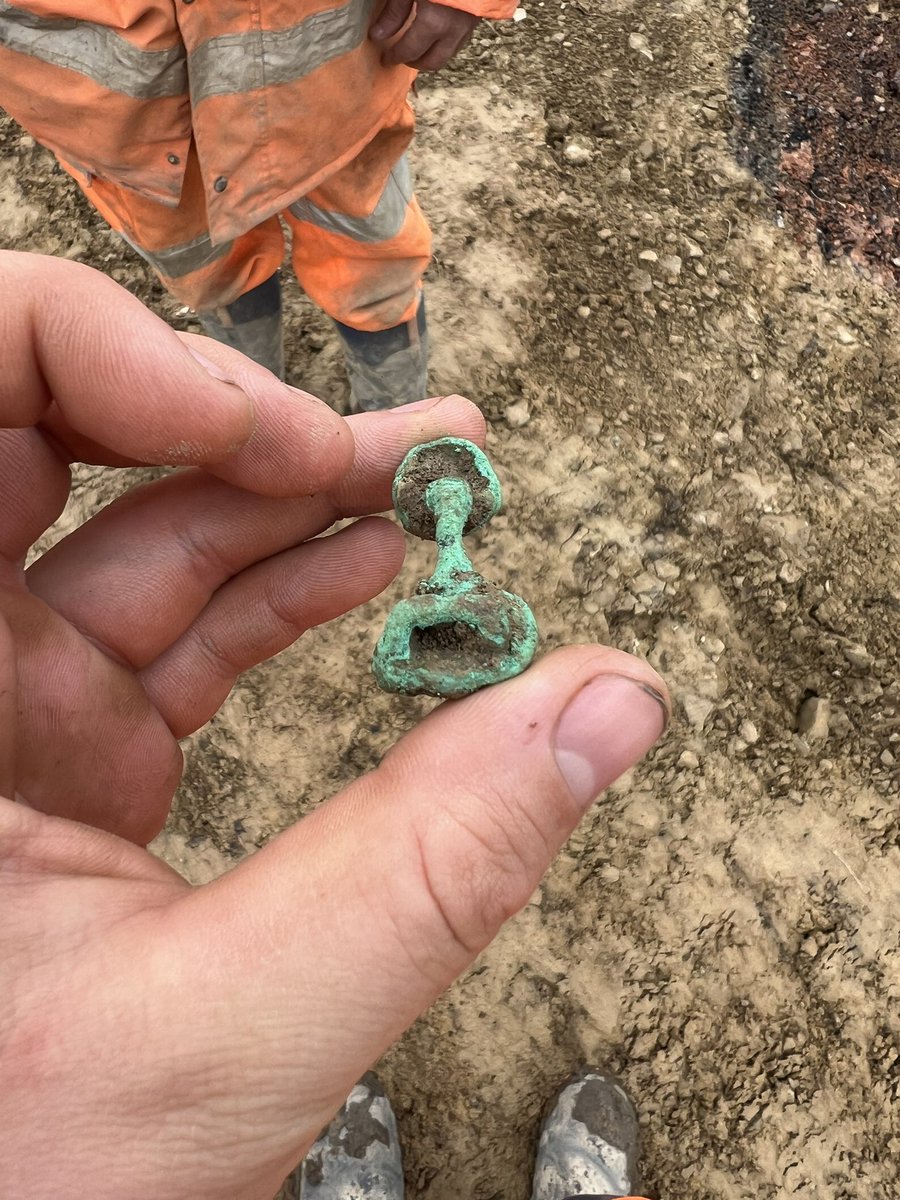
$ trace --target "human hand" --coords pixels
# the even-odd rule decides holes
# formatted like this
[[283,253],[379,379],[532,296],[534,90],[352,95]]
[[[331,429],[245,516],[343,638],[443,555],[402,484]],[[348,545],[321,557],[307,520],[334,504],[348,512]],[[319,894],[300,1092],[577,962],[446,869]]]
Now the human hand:
[[[419,71],[437,71],[446,65],[470,40],[480,18],[471,13],[427,0],[388,0],[384,10],[370,32],[371,38],[377,42],[388,42],[404,30],[396,42],[386,47],[382,55],[382,65],[389,66],[404,64]],[[414,9],[415,13],[408,27],[404,29]]]
[[[152,838],[164,820],[182,768],[177,740],[198,728],[218,709],[240,672],[292,643],[305,630],[363,602],[384,588],[402,563],[402,537],[384,520],[362,521],[329,539],[318,538],[335,520],[389,508],[392,471],[412,444],[451,432],[481,440],[484,422],[474,406],[459,398],[344,421],[317,399],[279,384],[266,370],[207,338],[177,335],[109,279],[78,265],[29,255],[1,254],[0,264],[0,570],[0,612],[14,637],[19,712],[16,761],[0,773],[0,794],[25,796],[33,807],[98,826],[142,844]],[[60,513],[68,497],[70,460],[189,464],[189,468],[128,493],[23,570],[26,551]],[[192,354],[205,356],[211,373]]]
[[[94,827],[0,799],[0,1174],[6,1194],[62,1200],[268,1200],[362,1073],[467,965],[530,895],[553,855],[599,792],[647,751],[664,727],[662,683],[648,666],[618,651],[578,646],[552,653],[519,678],[438,709],[388,754],[381,765],[216,882],[195,890],[146,851],[106,830],[127,824],[115,786],[137,786],[154,754],[132,755],[126,771],[107,766],[121,749],[108,734],[95,737]],[[63,500],[56,445],[105,436],[118,457],[169,457],[208,462],[179,508],[151,507],[145,526],[182,520],[225,504],[225,525],[245,553],[256,538],[264,545],[243,577],[228,557],[214,644],[258,648],[273,636],[269,614],[255,615],[260,598],[279,598],[278,645],[290,639],[336,584],[347,604],[350,588],[338,549],[321,562],[282,547],[308,535],[309,509],[253,497],[234,509],[217,486],[244,479],[247,490],[267,480],[266,457],[280,454],[277,488],[315,473],[313,427],[338,474],[344,464],[330,417],[298,397],[302,421],[278,383],[223,349],[218,360],[255,400],[257,422],[250,433],[245,400],[195,370],[172,336],[106,282],[78,268],[85,309],[101,316],[105,336],[64,302],[69,283],[49,264],[39,295],[51,321],[29,301],[39,348],[31,355],[18,327],[28,271],[0,294],[16,298],[17,316],[2,320],[15,381],[0,386],[0,404],[23,425],[38,412],[47,424],[0,442],[28,486],[0,494],[3,536],[38,528]],[[77,703],[64,710],[53,698],[70,668],[72,642],[53,625],[30,662],[32,633],[45,619],[21,620],[18,579],[10,572],[0,593],[14,619],[0,620],[0,778],[9,783],[17,768],[16,718],[46,704],[57,716],[42,732],[45,763],[65,793],[67,758],[77,753],[63,727],[82,722]],[[349,475],[331,489],[329,503],[356,514],[384,504],[404,443],[449,433],[478,437],[475,411],[456,398],[425,411],[369,414],[351,426],[359,448]],[[349,574],[391,575],[401,550],[387,523],[362,522]],[[108,603],[106,575],[92,590],[78,572],[116,560],[100,536],[84,534],[85,564],[69,558],[82,622]],[[91,680],[95,724],[115,727],[120,715],[102,693],[120,684],[103,666]],[[183,576],[157,550],[147,554],[145,572],[163,563],[161,591],[177,598]],[[215,525],[199,525],[193,545],[222,554],[231,544]],[[139,605],[150,624],[161,619],[126,563],[118,568]],[[202,654],[193,661],[209,704],[223,684],[214,657],[212,690]],[[145,405],[145,420],[136,432],[125,419],[136,400]],[[142,512],[149,489],[120,504]],[[290,581],[300,568],[311,583],[294,594]]]

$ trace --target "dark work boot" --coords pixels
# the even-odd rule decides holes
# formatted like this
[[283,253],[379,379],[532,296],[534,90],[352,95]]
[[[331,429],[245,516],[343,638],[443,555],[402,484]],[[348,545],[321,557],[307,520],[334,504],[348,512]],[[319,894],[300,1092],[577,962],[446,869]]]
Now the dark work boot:
[[343,1107],[313,1145],[299,1168],[301,1200],[404,1200],[404,1185],[401,1151],[395,1117],[381,1084],[373,1073],[367,1073],[353,1089]]
[[276,272],[268,280],[240,296],[237,300],[221,309],[198,311],[197,316],[206,333],[217,341],[236,349],[266,368],[280,379],[284,380],[284,362],[282,320],[282,304],[280,274]]
[[427,394],[428,340],[424,302],[422,298],[415,319],[381,332],[362,332],[339,322],[335,324],[344,346],[345,361],[354,409],[360,411],[390,408],[424,399]]
[[532,1200],[566,1200],[583,1196],[596,1198],[632,1196],[637,1188],[637,1163],[639,1148],[638,1122],[633,1104],[619,1082],[612,1076],[590,1069],[582,1072],[560,1090],[553,1107],[542,1126],[534,1174]]

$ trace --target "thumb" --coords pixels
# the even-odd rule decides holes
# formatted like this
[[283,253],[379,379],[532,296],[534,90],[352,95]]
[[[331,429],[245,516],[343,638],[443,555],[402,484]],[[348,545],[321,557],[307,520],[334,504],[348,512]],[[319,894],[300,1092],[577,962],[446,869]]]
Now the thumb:
[[370,32],[371,38],[376,41],[383,41],[392,38],[401,30],[411,14],[414,0],[388,0],[380,16]]
[[253,1094],[275,1121],[305,1122],[311,1139],[346,1096],[355,1081],[496,935],[502,924],[526,902],[556,853],[600,791],[641,758],[663,732],[667,712],[663,683],[649,666],[619,651],[597,647],[573,647],[555,652],[514,680],[440,707],[395,747],[376,771],[358,781],[231,873],[186,899],[206,943],[229,947],[217,960],[215,987],[238,1029],[255,1029]]

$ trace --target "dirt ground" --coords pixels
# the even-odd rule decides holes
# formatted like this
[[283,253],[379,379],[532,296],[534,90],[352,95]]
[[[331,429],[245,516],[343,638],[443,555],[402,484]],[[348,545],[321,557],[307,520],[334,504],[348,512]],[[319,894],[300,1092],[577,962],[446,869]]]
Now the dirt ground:
[[[489,450],[506,488],[507,511],[476,539],[479,565],[533,603],[545,646],[596,638],[648,657],[672,685],[678,716],[664,743],[587,818],[532,901],[474,968],[380,1064],[400,1115],[411,1195],[436,1200],[526,1200],[535,1134],[544,1101],[573,1066],[596,1061],[621,1072],[641,1107],[647,1194],[681,1200],[794,1197],[887,1200],[900,1196],[900,681],[900,470],[900,311],[883,254],[869,276],[820,237],[824,218],[783,200],[806,172],[783,103],[786,45],[796,60],[823,13],[897,44],[900,14],[877,3],[760,8],[753,28],[744,0],[566,1],[531,5],[520,23],[482,28],[462,61],[419,91],[418,188],[438,241],[429,293],[436,391],[461,391],[482,404],[491,422]],[[217,875],[373,763],[426,706],[378,693],[367,664],[389,603],[410,590],[429,556],[413,547],[404,576],[387,595],[247,675],[216,719],[187,746],[187,772],[158,851],[194,881]],[[92,215],[47,155],[8,123],[0,128],[0,235],[4,244],[73,256],[107,271],[182,328],[190,320],[150,279],[144,266]],[[340,406],[345,389],[327,322],[293,291],[289,310],[291,378]],[[84,470],[65,520],[76,520],[122,484],[101,470]],[[871,189],[880,233],[893,238],[891,189]],[[878,93],[897,127],[898,86]]]

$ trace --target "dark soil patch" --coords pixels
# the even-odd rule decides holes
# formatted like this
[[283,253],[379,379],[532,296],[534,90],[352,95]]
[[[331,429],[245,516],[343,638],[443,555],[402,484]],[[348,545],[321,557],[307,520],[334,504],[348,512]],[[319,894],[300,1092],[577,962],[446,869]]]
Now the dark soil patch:
[[897,41],[898,11],[882,11],[878,3],[811,4],[802,0],[751,0],[752,25],[749,45],[736,62],[735,86],[742,118],[738,134],[740,159],[773,189],[780,209],[804,241],[818,245],[828,260],[844,254],[888,283],[900,280],[900,46]]

